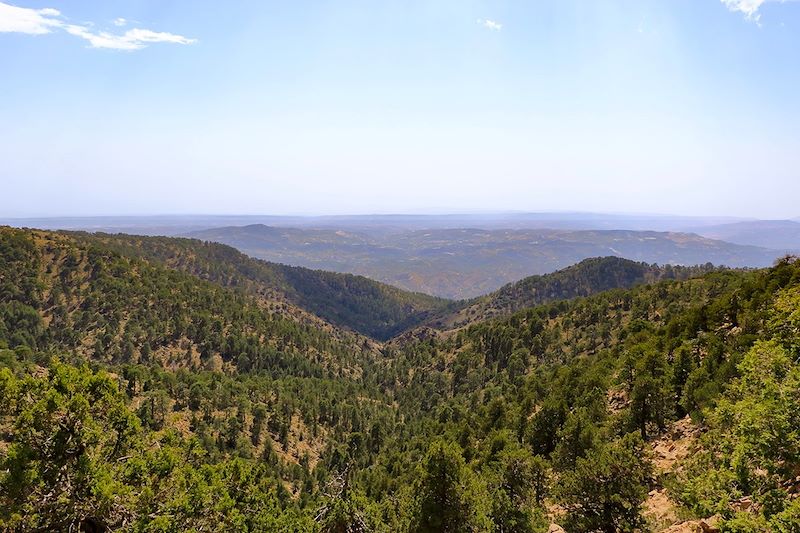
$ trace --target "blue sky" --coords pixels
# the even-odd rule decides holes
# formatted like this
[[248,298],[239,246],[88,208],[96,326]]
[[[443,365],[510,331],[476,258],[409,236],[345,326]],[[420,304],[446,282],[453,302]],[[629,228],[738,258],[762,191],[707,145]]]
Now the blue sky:
[[727,215],[775,218],[800,216],[800,2],[751,0],[499,0],[222,2],[0,0],[0,166],[1,216],[187,213],[301,214],[523,210],[538,211],[571,210]]

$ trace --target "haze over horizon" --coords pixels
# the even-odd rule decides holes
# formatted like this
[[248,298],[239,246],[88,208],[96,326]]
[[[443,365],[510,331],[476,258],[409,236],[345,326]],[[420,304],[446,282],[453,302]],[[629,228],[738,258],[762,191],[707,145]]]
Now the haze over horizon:
[[185,214],[318,214],[523,211],[638,212],[782,219],[797,217],[796,198],[800,197],[800,104],[795,93],[800,81],[793,57],[800,44],[800,2],[715,0],[585,2],[576,0],[511,1],[367,2],[352,0],[330,4],[223,5],[210,2],[114,2],[0,1],[0,70],[3,74],[0,114],[0,178],[7,201],[0,210],[2,217]]
[[157,219],[162,218],[187,219],[207,217],[212,218],[259,218],[312,219],[336,218],[437,217],[476,217],[497,218],[523,216],[547,218],[597,217],[604,218],[704,219],[721,221],[796,220],[800,217],[772,218],[760,218],[751,216],[690,214],[680,214],[665,212],[631,212],[589,211],[565,209],[561,210],[503,210],[472,208],[432,208],[422,209],[409,208],[402,210],[378,210],[357,212],[313,212],[309,211],[287,212],[170,212],[135,212],[119,214],[107,212],[92,212],[68,214],[50,213],[43,215],[0,216],[0,220],[66,219]]
[[342,533],[800,532],[800,0],[86,0],[0,0],[0,531],[208,531]]

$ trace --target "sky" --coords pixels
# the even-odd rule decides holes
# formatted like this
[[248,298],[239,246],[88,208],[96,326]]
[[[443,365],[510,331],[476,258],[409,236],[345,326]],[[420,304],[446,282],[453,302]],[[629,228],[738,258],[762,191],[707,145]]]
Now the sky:
[[583,211],[789,218],[800,214],[800,0],[508,0],[166,1],[0,0],[0,217],[162,214],[327,214],[524,211]]

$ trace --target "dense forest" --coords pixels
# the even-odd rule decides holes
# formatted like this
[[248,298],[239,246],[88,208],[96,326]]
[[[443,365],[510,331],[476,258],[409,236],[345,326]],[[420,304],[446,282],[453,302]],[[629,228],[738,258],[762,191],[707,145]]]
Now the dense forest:
[[509,226],[498,226],[498,221],[479,217],[430,217],[428,226],[389,216],[366,217],[362,221],[337,219],[337,227],[331,227],[333,220],[316,220],[313,227],[283,227],[254,224],[203,229],[189,234],[194,237],[230,245],[254,257],[274,262],[341,272],[353,272],[406,289],[453,299],[468,299],[480,297],[533,274],[544,274],[569,267],[587,258],[610,255],[654,263],[696,264],[710,262],[736,267],[769,266],[781,250],[793,250],[794,246],[766,249],[764,242],[774,231],[760,232],[761,238],[747,245],[708,239],[694,233],[685,233],[679,223],[674,231],[624,230],[620,229],[621,219],[594,227],[575,213],[575,219],[564,213],[565,221],[550,220],[533,223],[523,215]]
[[459,328],[473,323],[511,314],[520,310],[549,302],[589,296],[596,293],[616,288],[630,288],[640,284],[656,282],[662,280],[683,280],[713,271],[715,267],[711,264],[693,267],[649,264],[613,256],[586,259],[576,264],[549,274],[531,276],[507,285],[485,296],[457,303],[432,313],[423,325],[446,330]]
[[386,340],[398,333],[423,321],[434,311],[443,311],[452,306],[452,302],[423,294],[408,292],[359,276],[306,269],[253,259],[226,245],[189,239],[97,234],[71,233],[71,237],[87,245],[101,243],[105,247],[125,256],[140,258],[220,284],[226,287],[242,288],[255,295],[279,300],[298,306],[331,323],[380,340]]
[[449,302],[392,289],[362,278],[278,266],[250,259],[229,248],[193,240],[0,229],[0,530],[95,531],[546,532],[685,531],[800,532],[800,263],[789,257],[764,270],[674,269],[615,260],[590,260],[554,277],[543,276],[500,291],[488,317],[476,316],[428,337],[404,334],[435,314],[458,313],[477,302]]

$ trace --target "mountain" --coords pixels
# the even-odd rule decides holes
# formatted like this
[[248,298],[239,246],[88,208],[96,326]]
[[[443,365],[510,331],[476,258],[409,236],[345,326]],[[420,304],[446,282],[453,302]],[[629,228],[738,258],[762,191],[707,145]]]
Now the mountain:
[[591,258],[553,273],[528,277],[507,285],[492,293],[463,303],[458,308],[440,311],[425,322],[423,327],[431,327],[441,330],[449,330],[494,318],[510,315],[523,309],[551,302],[585,297],[608,290],[629,288],[641,284],[649,284],[664,280],[681,280],[701,275],[715,269],[710,266],[685,267],[668,265],[660,266],[611,256],[599,258]]
[[685,231],[685,229],[743,221],[741,218],[634,214],[612,214],[581,212],[489,212],[485,213],[348,215],[316,216],[231,215],[92,216],[74,217],[0,218],[0,225],[58,230],[69,230],[159,236],[176,236],[194,231],[230,226],[242,226],[260,224],[276,227],[337,230],[374,235],[407,231],[456,228],[505,229],[623,230]]
[[[336,328],[310,313],[268,293],[255,293],[208,281],[189,273],[138,257],[118,253],[118,242],[129,243],[126,239],[94,238],[89,236],[0,228],[0,292],[5,313],[0,328],[16,344],[23,343],[41,351],[64,351],[106,362],[119,361],[131,363],[156,361],[166,367],[269,368],[271,372],[317,375],[326,371],[339,372],[352,363],[354,357],[368,356],[371,349],[359,336]],[[225,272],[228,263],[216,261],[217,272]],[[115,246],[108,246],[105,240],[111,240]]]
[[512,230],[448,229],[403,231],[374,235],[327,229],[279,228],[260,225],[225,227],[191,233],[192,237],[231,245],[254,257],[293,265],[357,274],[408,290],[456,299],[473,298],[496,290],[506,284],[531,275],[543,274],[567,267],[587,258],[611,255],[649,263],[684,265],[711,263],[733,267],[763,267],[771,264],[783,253],[761,247],[740,245],[706,238],[693,234],[619,230],[594,230],[576,231],[544,229]]
[[789,220],[763,220],[759,221],[750,221],[708,226],[695,229],[697,233],[706,237],[744,245],[754,245],[787,252],[800,251],[800,222]]
[[[308,469],[313,469],[328,445],[346,440],[356,427],[390,411],[371,383],[374,364],[380,360],[379,346],[364,337],[338,328],[294,305],[277,291],[263,289],[269,268],[226,247],[182,240],[149,239],[0,228],[0,530],[28,529],[21,524],[40,524],[36,529],[51,531],[123,529],[162,527],[240,530],[243,520],[219,521],[237,495],[227,480],[240,475],[249,495],[248,512],[254,517],[271,508],[270,519],[251,526],[256,531],[283,529],[271,520],[283,510],[302,531],[291,491],[311,481]],[[132,501],[116,490],[128,484],[144,500],[170,502],[152,523],[141,514],[133,524]],[[36,465],[26,463],[30,453],[49,454]],[[189,515],[202,509],[210,515],[195,522]],[[93,481],[105,477],[111,484],[102,489]],[[17,424],[16,416],[31,417],[27,424]]]
[[286,303],[340,327],[346,328],[379,340],[384,340],[425,320],[430,313],[447,308],[451,304],[446,300],[418,293],[411,293],[359,276],[312,270],[266,262],[251,258],[229,246],[189,239],[100,234],[70,233],[72,237],[89,245],[100,243],[124,255],[146,259],[226,286],[243,288],[252,293],[269,299]]
[[715,527],[722,531],[797,531],[800,526],[800,438],[800,362],[800,261],[787,257],[761,270],[668,269],[614,258],[591,259],[570,269],[509,286],[486,298],[486,313],[498,315],[431,337],[381,343],[337,326],[294,304],[288,287],[294,286],[269,264],[250,259],[228,247],[189,240],[0,229],[0,529],[55,531],[424,531],[554,531],[553,521],[568,531],[689,531]]

